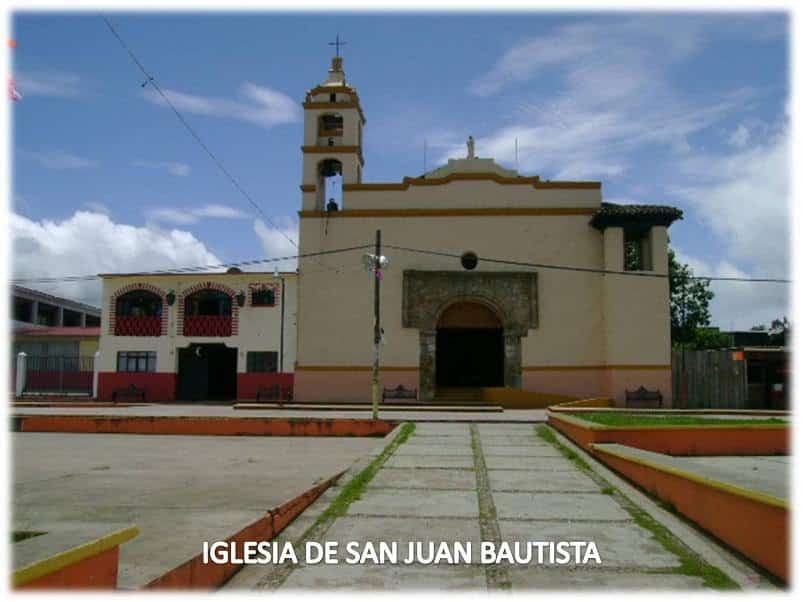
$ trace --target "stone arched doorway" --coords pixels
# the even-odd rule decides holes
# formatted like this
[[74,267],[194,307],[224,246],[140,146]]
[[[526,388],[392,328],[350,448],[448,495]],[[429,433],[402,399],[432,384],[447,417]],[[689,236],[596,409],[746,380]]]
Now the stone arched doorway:
[[448,306],[437,319],[436,338],[435,382],[437,391],[454,388],[499,387],[504,385],[505,352],[503,323],[493,309],[481,303],[473,301],[458,301]]
[[[521,338],[527,335],[529,329],[537,328],[537,274],[530,272],[473,272],[405,270],[403,278],[402,313],[402,325],[406,328],[417,328],[419,333],[419,374],[420,380],[419,399],[432,400],[436,395],[438,343],[438,330],[459,318],[469,320],[468,324],[473,327],[487,319],[486,324],[495,328],[501,323],[503,341],[504,387],[521,388]],[[470,303],[475,307],[459,309],[459,303]],[[484,312],[485,318],[480,317],[479,312]],[[451,322],[441,322],[442,317]],[[455,306],[453,315],[449,310]]]

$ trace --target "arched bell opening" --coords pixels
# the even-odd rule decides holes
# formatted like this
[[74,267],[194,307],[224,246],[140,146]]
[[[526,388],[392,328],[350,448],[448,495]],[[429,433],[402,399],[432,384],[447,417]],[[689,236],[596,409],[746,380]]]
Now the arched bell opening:
[[318,180],[316,189],[318,193],[317,203],[320,210],[332,211],[342,209],[342,205],[343,166],[341,162],[335,159],[325,159],[318,164]]

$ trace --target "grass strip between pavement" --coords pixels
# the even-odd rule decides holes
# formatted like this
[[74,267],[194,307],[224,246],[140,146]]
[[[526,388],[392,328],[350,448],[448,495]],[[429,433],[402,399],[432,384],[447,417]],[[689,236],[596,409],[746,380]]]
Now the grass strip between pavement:
[[[407,439],[411,436],[415,429],[415,423],[403,423],[392,441],[385,447],[381,453],[347,483],[332,502],[317,518],[314,522],[296,542],[320,540],[337,518],[345,515],[350,505],[360,498],[367,486],[384,464]],[[292,565],[280,567],[274,574],[259,582],[259,586],[267,586],[272,589],[277,589],[285,582],[296,567]]]
[[651,415],[604,412],[584,412],[576,414],[577,418],[607,426],[739,426],[749,425],[754,426],[789,426],[789,421],[785,419],[773,418],[740,419],[715,418],[681,415]]

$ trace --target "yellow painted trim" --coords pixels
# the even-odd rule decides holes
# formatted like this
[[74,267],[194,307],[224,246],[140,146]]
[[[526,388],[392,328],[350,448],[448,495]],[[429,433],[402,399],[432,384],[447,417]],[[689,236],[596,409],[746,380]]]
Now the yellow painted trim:
[[302,153],[308,154],[329,154],[333,155],[342,154],[357,154],[360,164],[364,166],[364,160],[361,147],[357,146],[305,146],[300,146]]
[[134,525],[111,533],[92,541],[77,546],[44,559],[36,561],[13,572],[12,583],[14,587],[18,587],[72,565],[113,548],[139,535],[139,528]]
[[[549,408],[550,412],[554,411],[558,414],[549,414],[560,420],[564,420],[571,424],[596,431],[617,431],[648,430],[652,431],[661,430],[677,430],[690,429],[694,430],[711,429],[729,429],[770,430],[787,429],[791,425],[787,424],[695,424],[681,425],[677,424],[655,425],[606,425],[579,418],[557,408]],[[571,414],[583,414],[581,410],[571,411]],[[588,408],[586,412],[595,412],[596,408]],[[671,414],[671,409],[662,411],[665,414]],[[622,409],[622,413],[630,413],[627,409]]]
[[601,182],[597,181],[542,181],[539,176],[525,177],[513,177],[505,176],[492,172],[470,172],[468,173],[453,173],[440,178],[420,178],[405,177],[401,183],[369,183],[347,184],[343,186],[344,191],[355,190],[404,190],[412,186],[434,186],[447,184],[453,181],[491,181],[503,185],[528,185],[538,189],[601,189]]
[[305,145],[300,147],[303,152],[308,153],[331,154],[360,152],[360,146],[309,146]]
[[554,216],[577,215],[591,215],[597,210],[593,208],[561,207],[545,208],[500,207],[497,208],[430,209],[413,208],[405,209],[365,209],[343,210],[335,212],[328,212],[307,210],[299,211],[299,217],[304,218],[349,218],[382,217],[465,217],[478,216],[482,217],[497,216]]
[[341,84],[337,85],[319,85],[307,91],[307,95],[310,96],[323,93],[329,94],[330,93],[347,93],[352,94],[358,101],[358,95],[355,89],[347,84]]
[[[350,372],[354,371],[359,372],[373,370],[372,366],[329,366],[314,365],[310,366],[296,366],[295,371],[326,372]],[[385,371],[419,371],[419,367],[395,366],[380,366],[380,372]]]
[[[340,102],[335,103],[318,101],[306,101],[302,103],[304,109],[334,110],[345,109],[357,109],[363,125],[367,122],[362,109],[358,101]],[[345,93],[354,93],[352,92],[345,91]],[[344,92],[341,89],[340,92]]]
[[717,480],[701,476],[694,473],[629,454],[618,450],[604,449],[593,443],[588,446],[599,453],[606,454],[669,474],[695,482],[764,504],[775,506],[785,510],[789,510],[789,503],[785,500],[768,494],[757,492]]
[[611,365],[598,365],[576,366],[528,366],[522,367],[522,371],[567,371],[590,370],[671,370],[671,365],[665,365],[661,364],[653,365],[626,365],[615,364]]

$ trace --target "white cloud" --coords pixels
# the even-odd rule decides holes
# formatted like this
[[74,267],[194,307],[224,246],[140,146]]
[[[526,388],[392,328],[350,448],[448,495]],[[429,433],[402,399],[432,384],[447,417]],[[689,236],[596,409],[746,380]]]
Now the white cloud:
[[49,71],[51,72],[27,72],[17,73],[14,77],[18,91],[25,97],[30,96],[35,96],[69,98],[75,98],[83,95],[84,91],[81,86],[82,80],[78,75],[68,72]]
[[789,221],[790,217],[788,175],[789,165],[788,133],[784,131],[771,137],[766,141],[724,156],[697,155],[677,163],[676,172],[683,180],[694,184],[676,188],[675,192],[687,201],[721,240],[728,257],[766,275],[782,277],[789,273],[790,243]]
[[[568,65],[583,65],[581,69],[575,70],[575,76],[593,79],[596,94],[626,96],[644,89],[627,87],[621,88],[616,84],[628,83],[627,70],[634,66],[647,70],[687,58],[715,36],[730,35],[764,40],[786,35],[784,17],[762,15],[751,19],[749,15],[647,15],[643,14],[638,16],[620,15],[570,23],[521,42],[507,50],[488,71],[476,78],[469,87],[470,92],[478,96],[489,96],[511,86],[532,80],[552,69],[563,69]],[[612,81],[596,68],[607,63],[618,65],[622,77]]]
[[[695,186],[680,188],[675,192],[688,202],[713,233],[712,248],[720,248],[726,259],[715,264],[685,255],[698,275],[790,278],[791,238],[788,176],[789,170],[789,135],[785,130],[770,137],[764,142],[723,157],[699,156],[679,163],[679,175],[696,182]],[[767,283],[723,283],[711,284],[717,295],[712,305],[712,314],[717,324],[724,328],[746,328],[790,313],[791,285]]]
[[[284,217],[273,220],[277,227],[267,225],[262,219],[256,219],[253,224],[254,230],[261,242],[266,258],[291,256],[298,254],[298,248],[290,242],[288,238],[298,243],[298,226],[290,217]],[[275,263],[265,264],[260,268],[270,272],[276,265],[280,271],[294,271],[297,266],[297,260],[293,259]]]
[[202,218],[235,219],[244,219],[250,217],[247,213],[230,206],[215,204],[210,204],[199,207],[186,209],[172,208],[168,207],[152,209],[146,212],[147,217],[153,221],[173,223],[183,225],[197,223]]
[[163,162],[141,161],[133,161],[132,165],[136,167],[159,169],[167,171],[170,175],[182,177],[190,175],[191,170],[190,166],[184,163],[178,162]]
[[[674,156],[692,153],[692,137],[738,111],[744,111],[756,93],[748,87],[722,92],[713,103],[710,97],[697,98],[676,88],[671,76],[714,36],[737,32],[748,33],[749,20],[688,16],[650,15],[600,18],[562,26],[514,46],[504,53],[490,70],[471,83],[468,91],[479,96],[488,96],[516,87],[519,98],[507,100],[516,110],[506,118],[509,124],[475,138],[478,156],[492,156],[510,168],[516,164],[514,150],[518,139],[518,169],[552,179],[611,179],[626,173],[640,152],[662,149]],[[465,155],[462,140],[445,151],[439,159]],[[547,78],[551,85],[545,90],[540,81]]]
[[100,163],[96,160],[83,157],[62,150],[42,151],[32,151],[20,150],[18,152],[20,156],[37,162],[43,167],[49,169],[63,170],[68,169],[81,169],[97,167]]
[[[222,263],[203,243],[188,232],[176,229],[164,230],[150,226],[140,227],[113,222],[106,214],[77,210],[72,216],[61,221],[51,220],[34,221],[17,214],[11,213],[11,227],[13,251],[13,277],[17,279],[120,272],[135,272],[192,266],[213,265]],[[46,284],[29,283],[25,286],[97,305],[101,302],[99,280],[68,283]]]
[[[268,128],[281,124],[297,122],[300,118],[300,110],[297,102],[281,92],[246,81],[239,89],[240,100],[188,94],[174,90],[162,89],[167,97],[179,110],[202,115],[243,120]],[[145,97],[148,101],[167,107],[165,100],[151,87],[145,89]]]
[[[770,323],[773,319],[791,315],[791,309],[789,301],[790,285],[779,283],[740,282],[714,281],[709,285],[715,296],[710,305],[711,324],[723,330],[746,330],[756,325]],[[686,254],[682,249],[675,248],[678,261],[689,265],[697,276],[735,277],[750,277],[751,275],[727,260],[711,263],[694,256]],[[784,273],[780,277],[788,277]]]
[[232,219],[244,219],[249,217],[248,214],[238,209],[228,206],[222,205],[210,204],[193,210],[194,214],[200,217]]
[[740,124],[731,134],[728,138],[728,144],[737,148],[744,148],[748,143],[750,139],[750,131],[744,124]]
[[159,208],[149,210],[145,213],[150,220],[158,222],[165,222],[183,225],[193,224],[199,222],[199,217],[195,215],[190,211],[172,208]]
[[109,207],[102,203],[98,202],[87,202],[83,205],[91,211],[96,213],[100,213],[106,215],[111,215],[111,211]]

